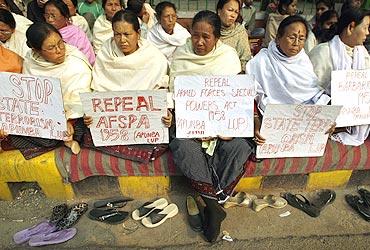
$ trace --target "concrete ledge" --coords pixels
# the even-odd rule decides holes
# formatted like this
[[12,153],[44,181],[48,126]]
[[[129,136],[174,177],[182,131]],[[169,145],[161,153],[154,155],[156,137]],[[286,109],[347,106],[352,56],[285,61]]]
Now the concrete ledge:
[[337,171],[310,173],[307,182],[306,189],[310,190],[315,189],[326,188],[330,188],[346,186],[352,174],[352,170],[339,170]]
[[121,193],[125,195],[129,196],[133,198],[147,198],[159,196],[163,195],[170,191],[170,177],[166,176],[152,176],[148,177],[134,176],[125,176],[123,177],[118,177],[118,181],[120,186]]
[[263,178],[262,176],[259,176],[255,177],[249,177],[241,178],[241,179],[235,188],[235,191],[239,192],[240,191],[244,191],[257,190],[261,188],[261,186]]

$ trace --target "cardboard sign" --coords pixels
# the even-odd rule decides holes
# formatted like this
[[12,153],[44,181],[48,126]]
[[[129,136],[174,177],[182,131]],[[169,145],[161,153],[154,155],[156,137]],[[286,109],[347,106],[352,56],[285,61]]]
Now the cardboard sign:
[[93,117],[93,123],[90,127],[93,140],[95,146],[119,145],[140,144],[151,144],[168,143],[169,139],[168,132],[168,128],[162,123],[161,118],[167,115],[167,90],[147,91],[141,90],[139,91],[105,92],[81,93],[80,95],[86,115]]
[[340,111],[341,106],[313,105],[282,105],[278,104],[274,105],[270,104],[266,107],[260,131],[261,136],[267,140],[262,146],[257,146],[257,158],[270,158],[293,157],[309,157],[322,156],[324,152],[329,134],[325,134],[335,121]]
[[337,127],[341,127],[359,125],[370,124],[370,70],[342,70],[340,71],[333,71],[331,77],[331,95],[332,105],[344,105],[336,121]]
[[9,134],[28,136],[52,139],[63,140],[67,128],[61,88],[59,79],[45,77],[2,72],[0,75],[0,81],[1,85],[0,92],[0,128],[4,130]]
[[253,119],[254,97],[256,93],[254,81],[252,77],[248,75],[237,75],[233,76],[182,76],[176,77],[174,85],[175,89],[174,93],[176,116],[176,138],[196,138],[221,136],[230,137],[253,137]]

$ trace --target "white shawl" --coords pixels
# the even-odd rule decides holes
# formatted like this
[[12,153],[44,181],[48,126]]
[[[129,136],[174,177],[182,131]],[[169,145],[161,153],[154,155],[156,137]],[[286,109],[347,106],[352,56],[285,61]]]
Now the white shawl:
[[71,17],[72,24],[79,27],[84,31],[90,42],[94,41],[93,40],[92,34],[86,19],[82,16],[80,16],[77,12],[76,15]]
[[42,58],[39,54],[32,51],[29,52],[26,57],[23,64],[23,73],[27,74],[45,76],[59,78],[61,82],[61,86],[65,111],[67,119],[72,119],[82,117],[84,113],[80,99],[79,93],[91,92],[90,86],[91,80],[91,67],[86,58],[77,48],[66,44],[66,52],[65,61],[60,64],[56,64],[49,62]]
[[28,28],[33,22],[27,18],[21,15],[16,14],[12,12],[12,14],[16,22],[16,30],[17,30],[25,34]]
[[241,66],[239,58],[237,53],[235,49],[223,43],[219,40],[216,45],[214,49],[206,55],[202,56],[196,55],[194,52],[191,40],[189,37],[186,44],[182,46],[177,48],[173,55],[173,60],[170,66],[170,91],[173,91],[173,84],[175,76],[186,75],[235,75],[241,72]]
[[92,89],[96,91],[112,91],[135,90],[150,90],[162,88],[168,88],[168,79],[167,70],[168,72],[167,60],[161,52],[150,43],[143,39],[139,40],[139,49],[130,55],[125,56],[117,46],[113,38],[111,38],[104,43],[102,48],[98,53],[95,64],[93,68],[93,74]]
[[14,31],[14,32],[8,40],[4,43],[0,42],[4,47],[16,53],[23,58],[25,57],[27,53],[30,49],[27,45],[26,42],[26,38],[25,34],[17,30]]
[[113,33],[112,24],[109,20],[106,19],[106,15],[104,14],[100,16],[99,16],[97,20],[95,21],[93,29],[93,47],[96,55],[98,53],[101,48],[101,47],[106,40],[113,37]]
[[277,47],[275,41],[271,41],[269,45],[268,49],[263,49],[252,59],[246,64],[246,72],[254,77],[257,83],[257,95],[256,99],[259,110],[263,113],[267,104],[316,104],[314,103],[326,104],[330,101],[330,97],[324,93],[324,90],[318,86],[318,80],[313,70],[312,64],[303,48],[296,56],[287,57],[280,52]]
[[[369,54],[364,46],[355,46],[353,50],[353,57],[347,53],[346,46],[340,39],[337,34],[329,43],[329,47],[333,66],[333,70],[341,70],[356,69],[358,70],[367,68],[365,57]],[[332,135],[332,139],[341,142],[342,144],[356,146],[362,145],[369,135],[370,131],[370,125],[361,125],[357,126],[347,127],[348,134],[346,131]]]
[[148,28],[149,29],[153,27],[157,22],[157,20],[155,16],[155,14],[156,14],[154,10],[151,6],[150,4],[146,3],[144,3],[144,7],[146,11],[149,15],[149,20],[147,24]]
[[161,25],[157,23],[150,29],[147,36],[147,40],[151,42],[155,46],[165,55],[169,62],[171,62],[173,54],[176,48],[185,44],[187,39],[190,35],[186,28],[177,23],[175,24],[173,34],[171,35],[165,32]]

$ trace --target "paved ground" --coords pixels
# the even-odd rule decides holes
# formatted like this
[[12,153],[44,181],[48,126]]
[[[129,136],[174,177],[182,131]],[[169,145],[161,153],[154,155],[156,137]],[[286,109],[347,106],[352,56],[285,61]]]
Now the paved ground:
[[[277,209],[267,208],[257,213],[248,208],[231,208],[226,211],[228,215],[222,226],[222,230],[227,230],[234,239],[232,243],[220,240],[211,247],[218,249],[333,249],[369,249],[370,239],[370,223],[365,221],[352,211],[344,200],[344,195],[348,193],[355,193],[355,188],[337,189],[337,198],[335,202],[326,208],[318,218],[312,218],[300,211],[289,206],[283,209]],[[186,219],[185,198],[190,192],[185,183],[179,183],[166,199],[177,204],[180,211],[178,215],[156,229],[148,229],[131,219],[124,222],[127,228],[136,229],[132,232],[124,229],[122,225],[108,225],[103,223],[90,220],[84,215],[76,226],[78,233],[71,241],[58,245],[53,249],[114,249],[118,248],[133,249],[146,248],[181,249],[205,249],[212,246],[205,242],[200,234],[194,232],[188,227]],[[0,201],[0,249],[26,248],[28,245],[16,246],[12,241],[12,235],[19,230],[31,226],[49,216],[52,208],[60,202],[44,198],[43,194],[33,188],[23,190],[14,201]],[[145,200],[135,200],[127,205],[123,210],[130,211],[142,204]],[[72,202],[83,201],[92,203],[94,199],[89,196]],[[280,218],[279,214],[290,210],[291,216]],[[264,194],[271,193],[278,194],[284,190],[276,190],[271,191],[263,190]],[[102,193],[94,195],[96,197],[102,197]],[[297,189],[292,192],[303,192]]]

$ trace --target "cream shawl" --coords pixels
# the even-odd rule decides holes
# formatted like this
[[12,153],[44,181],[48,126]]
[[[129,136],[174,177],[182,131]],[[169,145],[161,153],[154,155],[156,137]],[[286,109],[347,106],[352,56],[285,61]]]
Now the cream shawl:
[[147,24],[148,28],[149,29],[153,27],[157,22],[157,20],[155,16],[155,14],[156,14],[154,10],[151,6],[150,4],[146,3],[144,3],[144,7],[146,11],[149,15],[149,20]]
[[173,91],[173,84],[175,76],[186,75],[235,75],[241,72],[241,65],[236,51],[231,47],[223,43],[219,40],[216,45],[214,49],[209,53],[207,55],[201,56],[195,54],[193,48],[192,43],[190,37],[186,43],[186,44],[178,48],[173,55],[173,60],[170,66],[170,90]]
[[71,17],[72,24],[77,26],[81,28],[83,30],[90,42],[94,41],[93,40],[92,34],[89,26],[86,19],[82,16],[80,16],[77,12],[76,15]]
[[30,49],[27,45],[26,42],[26,38],[25,34],[17,30],[15,30],[11,37],[4,43],[2,43],[4,47],[10,50],[11,50],[19,55],[23,58],[25,57],[27,53]]
[[266,28],[265,37],[263,41],[263,47],[268,47],[269,43],[276,38],[278,28],[282,20],[283,20],[290,15],[282,15],[279,13],[270,13],[266,24]]
[[43,59],[39,54],[32,51],[29,52],[26,57],[23,64],[23,73],[27,74],[45,76],[60,78],[64,105],[67,119],[72,119],[82,117],[84,113],[83,111],[82,104],[80,100],[79,93],[91,92],[90,86],[91,82],[91,67],[86,58],[77,48],[66,44],[66,52],[65,61],[60,64],[54,64]]
[[112,24],[110,21],[106,19],[106,15],[104,13],[103,15],[99,16],[97,20],[95,21],[93,29],[93,46],[95,53],[96,54],[97,54],[104,42],[109,39],[113,37],[113,33]]
[[21,15],[16,14],[12,12],[12,14],[16,22],[16,30],[17,30],[25,34],[28,28],[33,22],[27,18]]
[[96,91],[112,91],[135,90],[150,90],[168,87],[168,77],[167,72],[168,70],[167,61],[163,54],[160,51],[147,41],[143,39],[139,40],[139,49],[130,55],[125,56],[117,46],[113,38],[111,38],[104,43],[102,48],[99,52],[93,69],[93,74],[92,89]]
[[246,72],[254,77],[257,83],[257,95],[256,99],[259,109],[263,114],[267,104],[326,104],[330,101],[330,97],[324,93],[324,90],[318,86],[318,80],[313,70],[312,64],[303,48],[296,56],[288,57],[282,54],[277,47],[275,41],[271,41],[269,45],[268,49],[263,49],[251,60],[247,63]]
[[[329,43],[329,47],[333,66],[333,70],[365,69],[369,69],[370,65],[366,65],[366,62],[369,55],[365,47],[361,45],[362,46],[355,46],[352,51],[348,51],[347,47],[340,39],[337,34]],[[342,143],[346,145],[358,146],[364,143],[364,141],[368,138],[370,131],[370,125],[361,125],[359,126],[346,127],[348,132],[343,132],[335,134],[332,137],[333,139]],[[351,54],[347,52],[352,52]]]
[[185,44],[188,37],[190,37],[190,33],[183,27],[177,23],[175,24],[173,34],[171,35],[165,32],[161,25],[157,23],[150,29],[147,36],[147,40],[149,41],[156,47],[165,55],[169,62],[171,62],[173,54],[176,48]]

